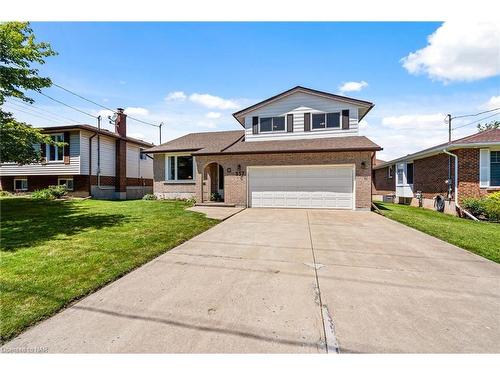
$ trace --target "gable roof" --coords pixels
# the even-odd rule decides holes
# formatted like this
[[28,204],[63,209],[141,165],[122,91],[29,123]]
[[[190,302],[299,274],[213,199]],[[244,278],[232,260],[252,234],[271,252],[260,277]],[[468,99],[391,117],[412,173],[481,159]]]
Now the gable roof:
[[241,124],[244,126],[242,122],[241,117],[245,114],[261,107],[275,101],[297,92],[302,92],[314,95],[325,97],[329,99],[346,102],[366,108],[366,110],[359,119],[360,122],[365,115],[374,107],[374,104],[370,102],[349,97],[334,94],[326,92],[300,86],[296,86],[292,88],[269,98],[255,104],[239,111],[233,113],[233,117]]
[[290,140],[257,141],[249,142],[244,140],[244,131],[226,131],[219,132],[192,133],[155,147],[149,149],[144,152],[149,153],[188,152],[194,155],[237,154],[278,153],[311,152],[357,151],[375,151],[383,149],[364,136],[353,136]]
[[57,126],[38,128],[44,132],[70,131],[71,130],[85,130],[101,134],[107,136],[119,139],[123,139],[128,142],[137,144],[145,147],[149,147],[153,146],[153,144],[142,140],[130,137],[123,137],[118,134],[102,128],[99,130],[97,127],[85,124],[79,124],[75,125],[71,125]]
[[375,169],[382,168],[395,163],[409,159],[417,159],[430,156],[433,154],[440,153],[444,149],[451,150],[461,148],[471,148],[492,145],[500,145],[500,129],[492,129],[480,132],[452,141],[440,144],[405,156],[378,164],[377,162]]

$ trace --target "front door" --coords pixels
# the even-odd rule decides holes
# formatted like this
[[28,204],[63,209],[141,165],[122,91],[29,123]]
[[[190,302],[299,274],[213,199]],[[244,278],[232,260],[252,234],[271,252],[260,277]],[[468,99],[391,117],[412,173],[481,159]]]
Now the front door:
[[218,192],[222,198],[223,200],[224,198],[224,170],[222,166],[220,164],[218,167]]

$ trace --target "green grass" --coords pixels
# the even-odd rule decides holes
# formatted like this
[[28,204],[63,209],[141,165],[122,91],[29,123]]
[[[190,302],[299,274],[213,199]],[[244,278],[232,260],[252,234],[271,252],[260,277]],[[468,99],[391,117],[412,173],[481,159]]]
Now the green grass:
[[477,222],[434,211],[427,209],[396,204],[375,202],[376,206],[380,209],[383,215],[389,218],[438,238],[496,262],[500,264],[500,224],[484,222]]
[[35,201],[25,198],[5,198],[0,200],[1,209],[0,264],[0,330],[2,342],[13,337],[32,324],[53,314],[71,302],[86,295],[172,248],[215,225],[219,221],[206,218],[201,214],[185,210],[186,203],[179,201],[101,201],[95,200]]

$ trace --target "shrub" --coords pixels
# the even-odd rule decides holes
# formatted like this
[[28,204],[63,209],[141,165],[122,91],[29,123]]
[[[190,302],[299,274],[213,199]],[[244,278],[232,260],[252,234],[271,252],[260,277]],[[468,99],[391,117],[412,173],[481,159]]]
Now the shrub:
[[145,200],[157,200],[157,199],[156,195],[152,194],[145,194],[142,199]]
[[190,207],[194,206],[196,203],[196,199],[194,198],[188,198],[190,199],[186,199],[185,201],[188,205]]
[[473,215],[477,217],[485,216],[485,211],[483,199],[479,198],[467,198],[463,200],[462,205],[464,209],[468,211]]
[[0,190],[0,197],[7,197],[12,196],[12,193],[8,192],[9,191]]
[[31,194],[31,198],[35,200],[50,200],[54,199],[54,196],[53,196],[48,188],[45,189],[37,190]]
[[61,198],[65,195],[66,195],[67,190],[65,186],[49,186],[48,188],[35,191],[31,196],[32,199],[39,200],[51,200]]
[[222,201],[222,196],[217,192],[212,192],[210,198],[211,201],[219,202]]
[[484,199],[484,208],[486,215],[489,219],[489,220],[496,221],[500,221],[500,192],[496,192],[486,196]]
[[500,221],[500,192],[496,192],[481,198],[467,198],[463,200],[462,205],[463,207],[476,217],[493,221]]

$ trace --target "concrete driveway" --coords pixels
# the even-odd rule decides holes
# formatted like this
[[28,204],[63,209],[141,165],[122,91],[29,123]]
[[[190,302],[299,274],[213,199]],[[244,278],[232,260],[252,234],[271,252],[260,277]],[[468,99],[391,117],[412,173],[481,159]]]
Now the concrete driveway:
[[51,352],[167,352],[172,353],[245,352],[306,352],[310,353],[395,352],[500,352],[500,266],[468,252],[372,213],[325,210],[247,209],[149,263],[29,330],[7,344],[3,349],[45,347]]

